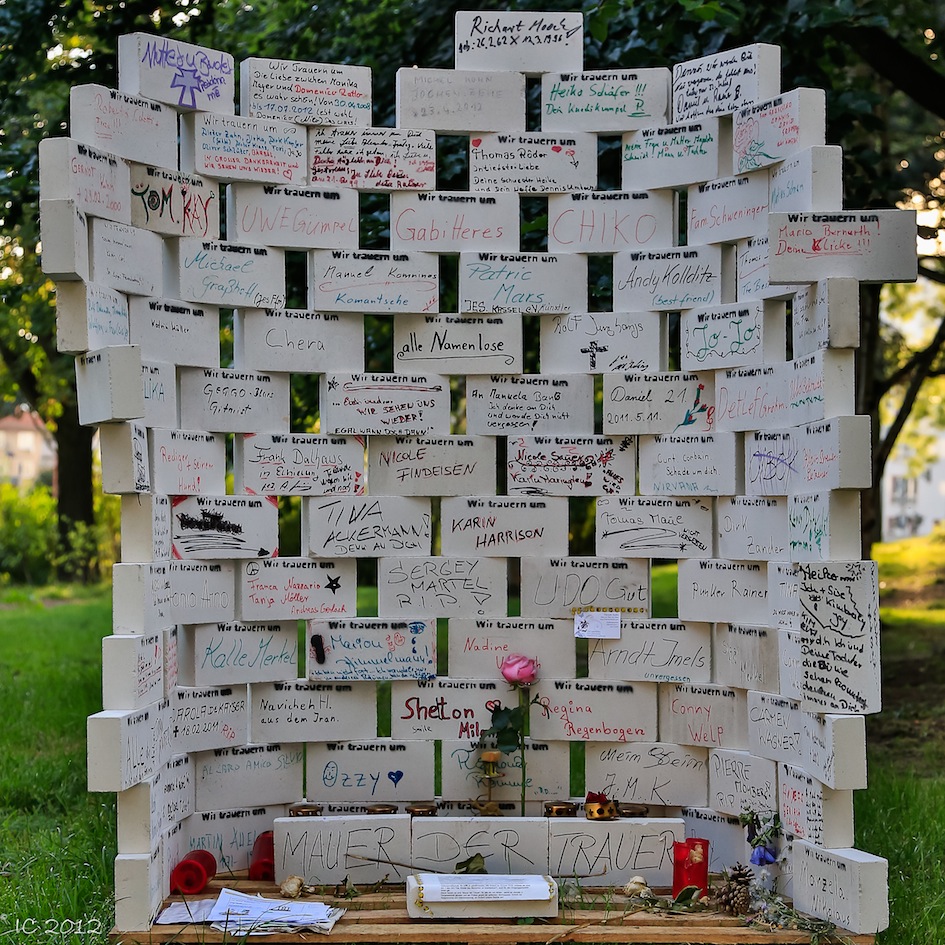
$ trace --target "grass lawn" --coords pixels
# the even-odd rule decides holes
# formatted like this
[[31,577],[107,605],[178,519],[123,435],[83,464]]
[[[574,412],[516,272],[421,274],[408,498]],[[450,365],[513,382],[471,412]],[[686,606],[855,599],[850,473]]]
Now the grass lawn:
[[[47,594],[17,590],[0,591],[0,704],[8,708],[0,734],[0,944],[34,941],[104,944],[112,921],[112,863],[115,853],[115,797],[85,793],[85,717],[101,708],[101,638],[111,632],[109,589],[86,591],[57,592],[56,601]],[[877,938],[884,945],[945,942],[945,735],[945,547],[922,539],[876,547],[881,567],[885,710],[869,720],[870,790],[855,794],[857,846],[890,859],[891,928]],[[655,569],[652,588],[654,615],[671,616],[675,607],[675,568]],[[359,606],[360,613],[374,613],[372,601],[364,599]]]

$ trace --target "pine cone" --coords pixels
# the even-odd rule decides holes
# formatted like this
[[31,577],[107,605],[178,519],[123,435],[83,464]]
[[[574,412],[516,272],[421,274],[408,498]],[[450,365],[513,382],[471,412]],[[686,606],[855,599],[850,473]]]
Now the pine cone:
[[723,911],[735,915],[744,915],[749,911],[751,899],[750,886],[754,879],[754,872],[748,867],[738,863],[726,873],[726,880],[717,897],[719,906]]

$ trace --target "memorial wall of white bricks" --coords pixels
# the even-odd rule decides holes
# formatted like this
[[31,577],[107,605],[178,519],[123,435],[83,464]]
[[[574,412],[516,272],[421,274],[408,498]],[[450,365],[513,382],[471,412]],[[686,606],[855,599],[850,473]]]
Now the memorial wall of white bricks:
[[[41,144],[42,267],[57,282],[59,347],[75,354],[81,420],[100,429],[104,490],[122,495],[122,562],[114,567],[114,632],[103,641],[103,711],[88,719],[89,789],[118,793],[117,927],[146,929],[168,890],[170,869],[191,848],[211,849],[223,872],[244,869],[258,832],[275,828],[277,879],[296,872],[312,883],[403,881],[408,869],[445,870],[478,851],[492,872],[547,872],[617,884],[640,872],[655,886],[670,883],[673,839],[709,837],[714,870],[749,858],[740,811],[778,811],[785,825],[783,878],[798,907],[859,933],[886,926],[886,861],[853,848],[852,791],[866,787],[864,715],[881,709],[876,566],[859,558],[859,490],[869,485],[870,422],[854,411],[853,349],[859,342],[857,281],[913,280],[916,270],[914,214],[843,207],[840,149],[825,144],[825,93],[781,88],[779,48],[758,44],[663,68],[584,72],[582,14],[458,13],[454,70],[401,68],[397,76],[396,128],[373,127],[371,70],[356,66],[248,58],[137,33],[120,38],[118,91],[90,84],[72,89],[70,135]],[[518,755],[504,756],[496,795],[506,816],[473,818],[472,802],[486,793],[476,747],[496,702],[515,702],[498,666],[509,652],[539,659],[522,816]],[[541,817],[543,801],[568,799],[576,785],[649,808],[648,817],[607,823]],[[651,562],[678,559],[678,617],[652,618]],[[468,148],[468,191],[438,190],[437,136]],[[390,203],[389,248],[359,245],[362,193]],[[316,428],[294,429],[289,417],[292,376],[317,374]],[[546,249],[522,252],[523,194],[547,202]],[[365,325],[389,318],[393,342],[383,371],[367,372]],[[301,499],[301,557],[280,556],[280,503]],[[595,554],[577,554],[570,531],[577,498],[595,503]],[[621,190],[598,188],[600,138],[620,141]],[[306,308],[287,309],[287,254],[306,255]],[[619,632],[577,640],[575,614],[619,613]],[[612,266],[612,311],[592,310],[588,270]],[[364,559],[376,559],[377,615],[358,614],[358,575],[373,574]],[[319,818],[286,818],[287,806],[304,798],[325,805]],[[403,804],[436,799],[439,817],[411,820]],[[457,310],[444,309],[441,277],[458,272]],[[233,363],[221,362],[220,322],[234,325]],[[373,802],[394,802],[401,813],[365,816]],[[525,372],[527,345],[538,344],[538,371]]]

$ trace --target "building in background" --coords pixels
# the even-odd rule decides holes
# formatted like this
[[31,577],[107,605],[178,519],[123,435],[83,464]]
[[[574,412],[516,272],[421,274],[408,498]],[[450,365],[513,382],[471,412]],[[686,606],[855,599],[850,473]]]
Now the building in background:
[[927,535],[941,522],[945,520],[945,435],[939,441],[936,459],[917,473],[910,469],[909,457],[904,448],[898,448],[887,463],[883,479],[883,522],[882,535],[884,542],[909,537]]
[[17,406],[12,414],[0,417],[0,482],[10,482],[22,489],[28,489],[45,472],[53,472],[52,481],[54,487],[57,458],[53,439],[39,415],[25,406]]

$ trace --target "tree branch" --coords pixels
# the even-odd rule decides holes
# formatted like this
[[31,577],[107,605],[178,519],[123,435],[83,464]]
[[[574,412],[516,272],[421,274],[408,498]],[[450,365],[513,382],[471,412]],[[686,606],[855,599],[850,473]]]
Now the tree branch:
[[931,66],[929,62],[904,47],[900,41],[879,27],[871,26],[839,26],[832,29],[834,35],[849,46],[873,69],[910,97],[920,106],[936,116],[945,119],[945,76]]
[[[937,269],[933,269],[925,266],[919,265],[918,270],[918,274],[930,280],[941,284],[945,284],[945,273]],[[933,259],[940,257],[921,257],[919,258]]]

